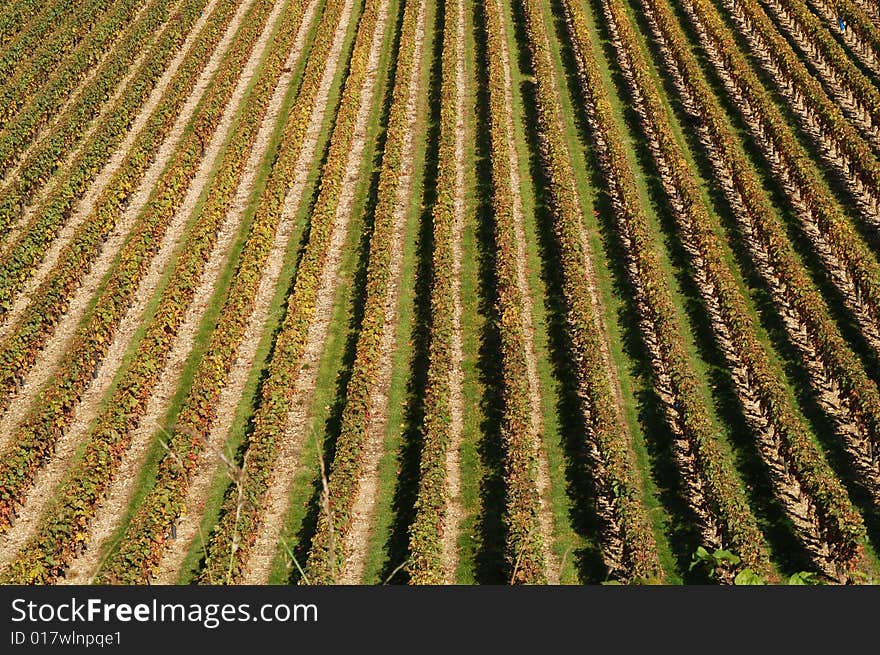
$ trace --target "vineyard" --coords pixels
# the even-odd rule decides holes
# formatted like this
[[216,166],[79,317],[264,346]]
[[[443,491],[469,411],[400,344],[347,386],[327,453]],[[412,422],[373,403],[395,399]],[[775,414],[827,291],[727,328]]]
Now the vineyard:
[[862,0],[12,0],[0,7],[0,584],[880,584],[880,1]]

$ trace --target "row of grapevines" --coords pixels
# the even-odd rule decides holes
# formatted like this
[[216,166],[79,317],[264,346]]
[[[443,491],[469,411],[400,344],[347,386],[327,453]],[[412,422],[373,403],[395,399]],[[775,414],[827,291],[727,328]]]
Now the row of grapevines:
[[880,21],[880,3],[876,0],[857,0],[853,3],[853,7],[857,10],[864,12],[864,14],[869,20]]
[[39,47],[39,43],[63,27],[70,18],[69,12],[76,6],[74,0],[58,0],[28,22],[20,32],[15,32],[15,23],[28,16],[28,11],[34,11],[33,7],[26,6],[22,3],[9,3],[14,7],[22,4],[21,18],[11,14],[8,26],[4,25],[5,31],[5,46],[0,56],[0,85],[4,85],[14,73],[23,57],[28,57]]
[[424,406],[423,436],[416,515],[410,527],[410,562],[408,566],[411,584],[441,584],[444,580],[442,553],[442,528],[448,501],[446,470],[447,449],[452,437],[451,380],[458,365],[454,357],[453,334],[461,328],[455,321],[455,283],[453,279],[461,264],[455,260],[453,244],[457,221],[456,195],[461,192],[458,172],[457,147],[465,135],[461,133],[459,99],[466,89],[459,87],[459,69],[462,56],[458,37],[459,23],[464,20],[460,0],[455,0],[445,5],[441,66],[441,102],[436,201],[433,210],[433,236],[430,347]]
[[[880,165],[871,149],[844,116],[839,108],[830,100],[819,82],[808,73],[803,62],[776,28],[756,0],[720,0],[731,13],[757,59],[785,93],[807,131],[814,139],[818,147],[826,151],[830,161],[840,174],[855,199],[859,213],[868,224],[880,225]],[[703,19],[710,15],[716,19],[720,17],[713,3],[703,0],[692,4],[693,10]],[[733,36],[728,27],[718,20],[709,27],[716,39]]]
[[[880,28],[859,5],[851,0],[828,0],[835,14],[844,19],[848,30],[854,31],[868,46],[872,51],[875,59],[880,59]],[[875,5],[874,12],[879,11]]]
[[[216,408],[253,312],[255,298],[282,214],[285,191],[292,184],[303,132],[292,119],[287,121],[276,160],[255,215],[254,222],[208,347],[197,368],[193,385],[188,391],[167,444],[168,450],[159,464],[155,483],[127,527],[119,548],[108,560],[100,576],[101,581],[116,584],[142,583],[148,581],[162,557],[172,525],[186,510],[186,499],[191,477],[197,470],[198,462],[217,420]],[[318,241],[327,229],[324,224],[332,214],[339,192],[346,151],[353,134],[352,126],[364,77],[363,35],[374,15],[369,4],[363,17],[328,156],[322,175],[322,191],[311,220],[310,243]],[[303,261],[298,268],[293,300],[289,303],[288,315],[311,311],[313,303],[303,300],[303,291],[296,292],[306,271],[311,246],[307,246]],[[306,117],[303,106],[298,102],[293,112]]]
[[582,407],[581,412],[586,425],[599,511],[606,528],[603,546],[604,557],[611,576],[625,580],[658,578],[661,574],[656,544],[646,510],[641,501],[639,474],[619,405],[614,396],[612,372],[603,352],[604,335],[601,320],[591,297],[595,292],[590,290],[590,254],[583,230],[583,223],[570,156],[563,132],[564,121],[556,87],[544,16],[539,0],[522,0],[531,58],[537,86],[538,125],[542,135],[542,156],[549,183],[549,190],[554,209],[554,230],[559,249],[569,336]]
[[[72,105],[61,114],[52,129],[42,136],[35,148],[24,157],[20,169],[8,188],[4,188],[0,202],[0,224],[11,222],[22,206],[30,203],[35,193],[44,186],[61,166],[67,154],[77,147],[90,123],[99,115],[137,56],[145,50],[144,44],[151,34],[160,34],[162,25],[168,20],[170,32],[185,35],[198,13],[194,13],[185,5],[169,19],[169,2],[159,2],[137,22],[121,40],[113,56],[108,58]],[[7,172],[22,156],[24,150],[11,133],[0,137],[0,174]],[[171,55],[175,38],[163,37],[146,51],[147,57]],[[205,5],[202,0],[199,11]]]
[[0,51],[4,56],[6,46],[17,38],[22,39],[23,35],[34,29],[33,25],[46,13],[62,11],[68,0],[57,0],[53,3],[47,3],[42,0],[22,0],[17,2],[8,2],[0,13]]
[[273,475],[278,443],[284,439],[289,415],[293,407],[294,387],[301,370],[300,364],[317,303],[321,302],[319,293],[335,293],[332,288],[323,287],[322,279],[327,276],[327,259],[331,254],[331,241],[337,241],[345,233],[333,235],[339,226],[342,197],[348,193],[344,189],[345,179],[352,174],[348,169],[357,114],[367,109],[362,96],[368,62],[379,55],[377,48],[384,38],[384,30],[376,32],[379,14],[388,14],[388,2],[368,0],[360,23],[348,77],[331,139],[330,150],[322,172],[319,196],[311,212],[309,239],[296,272],[295,286],[288,300],[285,320],[275,344],[259,406],[248,441],[243,472],[237,489],[227,494],[220,521],[213,534],[208,549],[206,565],[199,578],[200,583],[233,583],[240,579],[262,521],[261,510]]
[[875,21],[880,20],[880,4],[875,0],[856,0],[855,6],[864,11],[866,16]]
[[669,117],[661,101],[657,86],[648,74],[649,65],[639,45],[621,0],[602,0],[620,66],[634,100],[679,228],[682,242],[691,257],[693,272],[719,344],[728,361],[738,396],[758,442],[757,447],[769,471],[778,497],[802,542],[821,571],[834,580],[844,580],[860,560],[865,529],[842,484],[828,465],[794,408],[778,371],[771,366],[769,354],[758,338],[753,318],[749,315],[745,299],[724,256],[721,244],[693,173],[674,137]]
[[0,11],[0,49],[5,48],[8,43],[22,34],[27,28],[28,22],[35,20],[41,15],[41,11],[56,11],[55,5],[63,4],[63,0],[56,0],[55,4],[51,3],[46,3],[41,0],[21,0],[21,2],[7,2]]
[[[111,11],[98,22],[93,31],[86,34],[73,50],[60,62],[53,74],[46,79],[46,68],[39,68],[32,74],[14,78],[0,95],[0,126],[4,135],[12,134],[19,148],[26,147],[45,123],[58,111],[86,74],[95,67],[127,29],[144,5],[133,0],[120,0],[115,4],[107,0],[92,0],[98,4],[111,5]],[[87,6],[85,12],[95,11],[96,7]]]
[[[330,150],[322,172],[319,195],[311,214],[308,242],[297,269],[294,287],[288,299],[287,312],[274,346],[267,377],[262,388],[260,405],[254,418],[245,456],[245,464],[239,486],[228,493],[208,546],[205,567],[198,578],[201,583],[232,583],[239,580],[261,523],[260,509],[271,479],[279,442],[283,437],[292,405],[292,398],[300,360],[314,312],[321,279],[328,253],[346,174],[347,154],[355,137],[354,126],[366,76],[372,40],[382,3],[372,0],[366,6],[360,22],[349,71],[331,139]],[[302,115],[297,124],[288,125],[297,136],[295,143],[301,142],[306,115]],[[286,180],[291,180],[290,171],[282,171]]]
[[[264,59],[257,82],[242,102],[243,106],[224,150],[222,161],[206,192],[206,201],[181,247],[181,255],[175,263],[154,315],[147,323],[130,364],[122,373],[103,412],[96,418],[87,436],[88,442],[81,460],[65,479],[50,509],[42,518],[37,533],[25,546],[5,573],[7,581],[30,584],[51,582],[59,575],[76,554],[79,547],[88,541],[89,525],[97,506],[114,477],[164,368],[167,357],[175,342],[176,334],[197,289],[206,263],[215,245],[218,233],[229,212],[265,112],[282,71],[297,30],[303,1],[288,4],[288,12],[279,18],[280,27]],[[243,60],[229,62],[229,64],[245,64]]]
[[833,71],[829,73],[825,71],[823,65],[817,65],[817,70],[827,79],[831,79],[841,86],[847,101],[857,103],[857,111],[861,109],[867,114],[868,120],[864,121],[875,133],[880,123],[880,91],[853,62],[842,47],[829,33],[825,24],[809,10],[803,0],[764,0],[778,16],[784,16],[793,23],[795,39],[805,56],[812,58],[816,57],[815,52]]
[[[0,147],[6,156],[16,159],[21,156],[41,128],[69,96],[70,89],[64,87],[72,83],[78,66],[94,66],[102,51],[100,47],[92,51],[80,51],[72,66],[59,71],[50,85],[46,88],[0,132]],[[20,256],[13,256],[14,250],[7,249],[0,263],[0,278],[3,284],[20,279],[39,258],[44,251],[39,247],[29,247],[24,254],[24,274],[20,269],[22,262],[17,261]],[[24,213],[24,198],[4,192],[0,204],[3,208],[0,220],[0,226],[5,227]],[[122,25],[124,17],[119,17],[119,22],[105,22],[98,30],[109,36],[118,36],[126,32]],[[33,234],[29,230],[13,245],[20,248],[22,241],[54,236],[54,232]],[[136,11],[137,0],[121,0],[130,4],[131,11]],[[171,0],[154,0],[163,7]]]
[[804,0],[813,12],[822,19],[826,28],[834,35],[835,39],[845,45],[850,58],[861,65],[861,67],[870,78],[876,81],[880,75],[880,50],[873,48],[871,42],[860,33],[865,29],[859,29],[859,24],[863,21],[868,22],[880,20],[880,13],[878,13],[878,6],[874,0],[860,0],[851,7],[857,12],[864,12],[864,18],[855,20],[855,25],[847,23],[844,30],[840,30],[839,22],[842,18],[840,12],[833,6],[832,0]]
[[[880,264],[839,207],[783,114],[773,102],[744,57],[738,50],[731,34],[725,31],[717,14],[703,11],[699,16],[694,9],[705,0],[697,0],[683,8],[692,21],[701,43],[755,138],[757,145],[784,187],[789,190],[786,196],[795,209],[805,232],[873,348],[880,351]],[[646,0],[660,16],[664,9],[657,0]],[[682,30],[677,22],[670,19],[667,30]]]
[[[786,323],[792,342],[798,344],[807,367],[820,374],[809,377],[817,396],[821,398],[830,380],[839,388],[841,410],[831,407],[832,412],[845,414],[845,424],[839,432],[863,482],[876,498],[880,499],[880,393],[859,359],[842,337],[826,303],[793,248],[784,226],[776,216],[758,177],[726,120],[718,100],[712,93],[696,61],[685,48],[681,35],[654,29],[666,44],[672,75],[676,79],[683,97],[688,98],[693,111],[700,117],[703,140],[720,180],[730,179],[724,190],[736,205],[734,213],[751,248],[758,269],[765,278],[778,306],[789,313],[797,324]],[[671,18],[668,14],[654,19],[654,12],[649,11],[655,26]]]
[[[177,119],[180,111],[236,10],[235,0],[228,0],[218,4],[173,77],[163,98],[153,112],[118,170],[96,203],[90,215],[61,253],[56,264],[34,294],[28,307],[0,346],[0,409],[8,405],[9,397],[33,365],[39,352],[46,342],[108,235],[115,225],[145,172]],[[110,118],[105,135],[92,142],[104,152],[90,150],[82,155],[88,160],[107,155],[113,143],[122,137],[140,104],[162,72],[175,46],[183,43],[184,33],[167,33],[170,40],[169,51],[148,62],[131,94]],[[75,199],[74,189],[85,190],[80,177],[69,180],[48,202],[43,216],[50,222],[60,221],[70,211]],[[33,234],[46,224],[39,222],[28,227]],[[190,8],[197,13],[197,1]]]
[[[340,430],[328,484],[328,497],[325,506],[330,508],[330,515],[322,508],[306,566],[307,580],[315,584],[329,584],[335,581],[345,557],[343,542],[351,524],[351,510],[355,502],[366,439],[368,416],[377,379],[382,335],[387,321],[394,320],[385,314],[393,266],[390,257],[395,230],[395,216],[405,159],[413,155],[406,151],[406,132],[413,129],[408,109],[412,99],[418,97],[418,78],[421,68],[418,56],[419,23],[424,23],[425,5],[424,0],[407,0],[404,12],[386,140],[382,161],[367,272],[366,296],[351,377],[348,383]],[[255,433],[267,441],[283,434],[288,411],[277,412],[268,402],[272,397],[265,394]],[[262,479],[256,488],[262,491],[266,488],[269,471],[256,460],[252,449],[248,461],[251,478]],[[227,551],[214,547],[214,566],[221,565]],[[247,496],[259,507],[262,493]],[[247,527],[247,523],[233,526],[232,530]],[[293,367],[296,359],[283,364]],[[218,544],[225,547],[227,537]]]
[[57,374],[40,395],[18,429],[0,466],[0,531],[7,530],[16,504],[32,483],[35,473],[50,456],[55,443],[72,419],[76,405],[111,343],[116,328],[133,301],[139,283],[160,245],[166,229],[184,197],[235,87],[240,73],[254,48],[273,3],[269,0],[257,3],[224,59],[194,118],[152,193],[150,200],[140,213],[138,224],[129,237],[102,291],[65,352]]
[[[703,544],[712,549],[730,549],[741,557],[743,566],[767,576],[771,573],[764,539],[749,506],[742,486],[728,458],[719,446],[717,432],[698,388],[697,376],[687,352],[683,336],[684,328],[679,318],[655,248],[655,239],[640,202],[634,171],[627,160],[623,135],[615,120],[598,65],[583,8],[577,1],[566,0],[565,7],[570,37],[579,62],[581,91],[590,121],[593,139],[602,163],[603,174],[616,216],[619,233],[628,261],[627,271],[637,302],[644,340],[650,352],[656,388],[663,399],[667,421],[675,440],[675,454],[687,502],[698,519]],[[719,570],[719,579],[730,582],[735,570]]]
[[[112,0],[88,0],[82,9],[71,13],[66,24],[61,26],[54,36],[46,35],[28,59],[16,61],[14,75],[0,89],[0,127],[6,125],[19,110],[26,105],[51,78],[46,72],[61,69],[67,65],[66,57],[70,56],[71,52],[83,48],[82,42],[92,40],[99,31],[96,27],[101,21],[113,19],[106,13],[114,6]],[[107,46],[101,53],[106,55]]]
[[497,2],[492,0],[484,6],[489,88],[490,158],[492,169],[492,203],[494,219],[495,277],[498,310],[503,407],[501,419],[501,437],[504,454],[505,508],[505,555],[511,580],[516,583],[545,583],[547,564],[539,518],[541,500],[537,482],[537,461],[540,435],[536,430],[531,401],[528,371],[523,292],[519,284],[517,257],[518,246],[514,194],[520,191],[512,187],[511,162],[515,146],[509,138],[510,107],[508,102],[510,58],[506,50],[506,33],[503,13]]

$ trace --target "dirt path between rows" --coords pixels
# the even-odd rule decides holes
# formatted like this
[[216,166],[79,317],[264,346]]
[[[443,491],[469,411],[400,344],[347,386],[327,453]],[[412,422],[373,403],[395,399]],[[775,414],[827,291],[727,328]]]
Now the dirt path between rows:
[[[104,192],[153,112],[163,97],[167,88],[219,0],[210,0],[201,17],[197,20],[184,43],[156,84],[153,90],[135,118],[125,138],[92,182],[85,194],[76,204],[69,218],[44,255],[40,263],[18,293],[12,308],[0,321],[0,340],[5,339],[29,304],[30,299],[55,266],[63,249],[73,240],[77,230],[92,213],[98,200]],[[215,68],[209,65],[200,77],[190,97],[180,113],[180,117],[155,157],[155,161],[146,174],[143,180],[157,179],[205,89]],[[110,251],[115,257],[114,239],[124,238],[130,228],[136,213],[133,208],[141,205],[136,196],[131,199],[127,211],[109,236],[101,252],[106,255]],[[225,52],[235,32],[229,29],[214,52]],[[33,202],[26,210],[18,228],[23,228],[29,222],[38,202]],[[239,23],[245,12],[241,8],[230,23],[230,27]],[[92,134],[101,117],[99,117],[88,133]],[[93,263],[93,268],[100,266],[100,259]],[[15,242],[16,238],[10,237],[9,243]]]
[[[159,385],[153,392],[145,414],[140,423],[114,482],[108,491],[107,499],[97,510],[91,527],[90,546],[69,566],[64,582],[71,584],[88,584],[97,573],[106,540],[114,534],[127,510],[139,479],[139,473],[151,448],[154,435],[161,429],[163,420],[169,408],[215,287],[227,263],[231,246],[237,235],[258,177],[261,165],[280,114],[285,95],[292,80],[294,69],[301,55],[301,44],[291,50],[268,106],[229,210],[219,233],[215,247],[206,265],[198,288],[177,335],[176,343],[170,353]],[[310,26],[311,14],[307,10],[304,25]]]
[[421,88],[422,56],[425,38],[426,2],[421,0],[416,25],[412,69],[409,81],[410,91],[407,101],[406,117],[409,128],[403,135],[402,164],[395,200],[394,226],[390,248],[389,278],[385,303],[385,318],[381,340],[376,381],[371,397],[371,406],[367,415],[366,436],[361,471],[357,484],[356,498],[351,511],[351,525],[344,539],[346,557],[339,579],[339,584],[360,584],[363,578],[378,494],[378,466],[383,454],[388,412],[389,392],[398,324],[399,294],[403,263],[403,249],[413,190],[415,128],[418,118],[418,101]]
[[[215,421],[200,457],[200,461],[190,480],[185,503],[187,509],[179,518],[175,525],[175,538],[169,541],[157,568],[158,572],[152,581],[158,584],[174,584],[193,541],[199,533],[202,516],[217,469],[218,457],[227,439],[252,368],[280,277],[288,245],[295,231],[297,214],[304,197],[306,179],[317,149],[317,143],[330,89],[339,57],[339,49],[333,49],[333,71],[328,80],[326,70],[319,87],[309,125],[304,136],[297,163],[297,174],[286,197],[271,249],[257,291],[253,307],[235,359],[219,398]],[[297,34],[293,51],[300,58],[318,3],[313,0],[306,9],[300,29]]]
[[81,441],[87,436],[90,424],[100,411],[102,401],[114,376],[122,365],[127,351],[142,322],[144,313],[157,288],[174,252],[182,239],[190,217],[215,165],[237,109],[241,103],[248,84],[255,74],[262,54],[269,42],[272,26],[278,19],[284,3],[278,3],[273,8],[266,25],[242,73],[212,138],[205,150],[200,166],[188,189],[184,202],[175,214],[163,238],[162,243],[147,272],[139,284],[135,302],[122,320],[98,372],[98,377],[83,395],[69,428],[58,440],[52,458],[37,474],[12,528],[7,532],[0,548],[0,562],[5,562],[10,555],[18,550],[35,531],[45,507],[74,460]]
[[454,0],[457,6],[455,79],[456,95],[455,105],[456,115],[456,132],[454,152],[455,162],[455,189],[453,199],[453,222],[451,246],[452,260],[452,296],[453,300],[451,345],[452,357],[449,382],[450,432],[446,452],[446,504],[441,534],[442,559],[443,575],[447,584],[454,584],[459,560],[458,543],[460,527],[465,515],[461,497],[461,474],[460,451],[462,441],[464,408],[463,404],[462,301],[461,281],[462,259],[462,236],[467,210],[465,194],[466,183],[465,141],[470,135],[465,122],[465,105],[467,85],[465,66],[465,9],[463,0]]
[[[29,372],[0,420],[0,452],[5,451],[11,439],[39,392],[54,373],[101,282],[110,270],[139,214],[149,199],[150,194],[181,138],[185,129],[242,20],[248,5],[242,5],[191,93],[178,118],[116,226],[102,247],[100,254],[84,277],[66,312],[56,326],[53,335]],[[183,51],[163,78],[163,84],[158,85],[126,141],[113,158],[77,209],[73,219],[80,223],[92,214],[99,194],[103,192],[142,127],[155,107],[183,56]],[[6,338],[14,326],[13,319],[17,319],[24,312],[35,289],[28,286],[19,295],[14,309],[8,316],[10,321],[0,329],[0,339]],[[62,247],[56,242],[53,247],[58,246],[55,256],[56,260]],[[44,269],[44,262],[42,278],[48,274],[52,267]],[[75,228],[71,228],[67,241],[71,239]]]
[[[501,46],[500,53],[505,82],[504,95],[509,158],[510,182],[512,193],[512,216],[516,238],[516,263],[519,294],[522,300],[523,332],[526,348],[526,361],[532,424],[532,431],[537,458],[536,483],[540,501],[538,515],[548,584],[559,584],[559,564],[553,553],[554,534],[552,508],[549,501],[550,485],[549,467],[542,443],[544,431],[542,400],[535,345],[534,310],[528,278],[528,256],[526,252],[526,232],[521,187],[521,181],[513,118],[513,97],[510,60],[506,28],[500,39]],[[503,27],[507,25],[504,8],[500,0],[494,0],[501,18]]]

